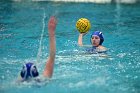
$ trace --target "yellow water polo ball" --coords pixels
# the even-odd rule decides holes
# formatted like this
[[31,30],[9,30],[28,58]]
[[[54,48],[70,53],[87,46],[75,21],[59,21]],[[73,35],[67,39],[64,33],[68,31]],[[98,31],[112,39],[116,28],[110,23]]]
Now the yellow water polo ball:
[[76,23],[76,27],[77,29],[80,33],[84,33],[88,32],[91,27],[90,21],[88,19],[84,18],[80,18]]

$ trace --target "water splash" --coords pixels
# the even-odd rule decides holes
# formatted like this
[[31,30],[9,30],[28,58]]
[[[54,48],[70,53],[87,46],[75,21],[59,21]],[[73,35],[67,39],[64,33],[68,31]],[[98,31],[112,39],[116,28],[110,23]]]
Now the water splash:
[[116,23],[117,29],[118,31],[120,27],[120,22],[119,24],[120,20],[120,13],[121,9],[120,4],[120,0],[117,0],[116,6],[116,10],[117,14],[116,17],[117,25]]
[[45,9],[43,7],[42,11],[43,9],[43,13],[42,24],[42,31],[39,44],[39,48],[38,51],[36,65],[39,61],[40,63],[40,58],[42,54],[42,50],[41,52],[42,48],[42,44],[43,36],[45,28],[45,17],[46,19]]

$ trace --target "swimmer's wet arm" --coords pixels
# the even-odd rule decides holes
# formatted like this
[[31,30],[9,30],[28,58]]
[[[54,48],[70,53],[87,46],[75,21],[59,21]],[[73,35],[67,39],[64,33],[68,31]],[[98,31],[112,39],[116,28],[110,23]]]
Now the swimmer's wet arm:
[[55,33],[56,25],[56,21],[55,17],[51,17],[48,24],[48,31],[49,35],[50,47],[50,52],[49,57],[46,63],[45,69],[43,73],[44,76],[48,78],[51,78],[53,73],[54,64],[55,58],[56,48],[56,44],[55,40],[56,42],[55,37]]
[[80,33],[78,39],[78,44],[79,46],[83,46],[83,35],[84,34]]
[[83,45],[83,36],[87,33],[80,33],[78,39],[78,45],[84,47],[91,47],[93,45]]
[[44,72],[43,71],[43,76],[47,78],[51,78],[53,73],[54,63],[54,59],[51,59],[49,56],[47,63],[46,61],[46,66]]

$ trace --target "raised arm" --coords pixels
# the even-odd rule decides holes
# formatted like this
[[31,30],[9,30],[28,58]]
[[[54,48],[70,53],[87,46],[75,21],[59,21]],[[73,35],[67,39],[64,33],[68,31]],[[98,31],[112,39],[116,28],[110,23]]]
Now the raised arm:
[[84,45],[83,42],[83,36],[87,34],[88,33],[80,33],[78,39],[78,45],[80,46],[87,47],[91,47],[93,45]]
[[80,33],[78,39],[78,44],[79,46],[83,46],[83,35],[84,34]]
[[51,78],[53,73],[54,63],[55,59],[56,47],[55,32],[56,26],[56,21],[55,17],[51,17],[48,23],[48,31],[49,37],[50,47],[49,56],[47,60],[46,65],[44,70],[43,75],[48,78]]

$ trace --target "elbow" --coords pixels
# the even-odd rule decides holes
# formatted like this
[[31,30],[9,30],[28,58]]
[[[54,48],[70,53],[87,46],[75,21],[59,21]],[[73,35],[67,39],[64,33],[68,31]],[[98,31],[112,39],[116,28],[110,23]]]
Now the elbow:
[[50,53],[50,58],[54,59],[56,54],[55,51],[54,53]]

